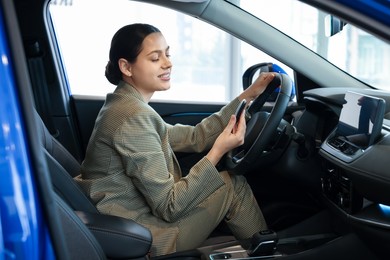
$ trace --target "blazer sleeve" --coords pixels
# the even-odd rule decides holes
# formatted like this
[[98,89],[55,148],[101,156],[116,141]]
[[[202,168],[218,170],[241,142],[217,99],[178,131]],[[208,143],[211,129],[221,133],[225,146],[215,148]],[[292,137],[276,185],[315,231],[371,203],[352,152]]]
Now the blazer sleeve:
[[192,126],[179,124],[173,125],[175,126],[168,125],[169,140],[173,150],[176,152],[202,152],[206,150],[211,148],[219,134],[223,131],[229,121],[231,116],[235,111],[239,104],[240,103],[238,98],[236,98],[217,112],[204,119],[198,124],[196,126]]
[[166,158],[167,154],[174,156],[172,151],[168,151],[165,149],[171,149],[167,140],[166,142],[167,146],[163,146],[165,142],[164,138],[168,138],[166,126],[161,118],[149,111],[136,114],[122,125],[114,135],[114,143],[115,149],[121,156],[126,175],[130,178],[133,184],[141,192],[151,209],[153,214],[163,219],[168,222],[174,222],[178,220],[183,216],[189,213],[219,188],[224,185],[224,181],[214,166],[205,158],[201,160],[194,166],[190,175],[184,178],[178,178],[180,169],[175,168],[175,158]]

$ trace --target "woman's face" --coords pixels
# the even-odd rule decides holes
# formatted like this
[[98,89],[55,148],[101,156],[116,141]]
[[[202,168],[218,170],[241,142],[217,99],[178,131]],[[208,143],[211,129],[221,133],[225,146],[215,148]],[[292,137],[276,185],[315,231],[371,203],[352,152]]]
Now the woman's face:
[[130,64],[131,72],[130,82],[145,98],[150,99],[155,91],[160,91],[170,89],[170,79],[172,64],[170,60],[169,47],[164,37],[161,33],[152,33],[145,38],[142,45],[142,50],[134,63]]

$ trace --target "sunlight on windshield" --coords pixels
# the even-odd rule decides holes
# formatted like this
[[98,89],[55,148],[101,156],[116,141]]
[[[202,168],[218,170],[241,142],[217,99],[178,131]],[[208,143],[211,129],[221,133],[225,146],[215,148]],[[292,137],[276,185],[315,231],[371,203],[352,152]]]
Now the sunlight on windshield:
[[293,0],[275,0],[270,4],[264,4],[265,1],[241,0],[239,5],[243,8],[293,38],[346,72],[371,86],[375,88],[390,90],[390,53],[390,45],[367,33],[349,24],[347,24],[341,32],[331,37],[325,37],[325,18],[326,14],[318,10],[299,1]]

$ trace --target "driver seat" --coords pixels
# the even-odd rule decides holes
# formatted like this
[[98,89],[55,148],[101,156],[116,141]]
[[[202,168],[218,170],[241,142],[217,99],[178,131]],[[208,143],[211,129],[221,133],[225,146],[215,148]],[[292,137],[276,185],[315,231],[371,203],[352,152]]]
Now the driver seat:
[[67,150],[57,139],[50,134],[43,121],[36,110],[34,110],[35,119],[38,124],[38,132],[40,137],[41,143],[48,166],[53,187],[56,193],[74,210],[93,213],[99,213],[97,209],[73,179],[76,176],[80,173],[80,164]]
[[[51,135],[37,111],[34,110],[35,119],[37,123],[39,136],[55,193],[55,200],[59,210],[61,220],[67,228],[65,233],[71,236],[64,239],[70,241],[70,251],[79,251],[80,247],[73,237],[76,233],[80,233],[76,241],[83,240],[85,245],[92,247],[92,251],[85,250],[84,254],[94,254],[101,256],[102,248],[106,256],[111,259],[147,259],[147,255],[152,243],[152,238],[150,230],[131,220],[115,216],[101,214],[92,202],[85,194],[73,178],[80,174],[81,165],[56,138]],[[234,237],[229,235],[216,233],[216,235],[206,240],[201,246],[206,246],[235,241]],[[171,255],[157,257],[153,259],[169,259],[174,256],[177,259],[201,259],[198,251],[195,250],[186,252],[178,252]],[[98,259],[102,257],[95,257],[92,259]]]
[[38,133],[41,146],[45,157],[51,180],[55,193],[55,200],[60,220],[64,227],[65,242],[71,259],[145,259],[150,249],[152,242],[152,238],[150,230],[131,220],[119,217],[100,214],[97,209],[73,179],[73,177],[78,175],[81,167],[77,160],[51,135],[36,110],[34,110],[35,118],[38,128]]

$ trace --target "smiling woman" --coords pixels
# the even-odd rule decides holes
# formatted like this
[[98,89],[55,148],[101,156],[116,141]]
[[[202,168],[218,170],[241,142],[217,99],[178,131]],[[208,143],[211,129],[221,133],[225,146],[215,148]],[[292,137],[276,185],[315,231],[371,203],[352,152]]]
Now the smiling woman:
[[170,88],[170,75],[172,67],[169,52],[169,47],[161,32],[153,26],[145,24],[132,24],[121,28],[114,36],[111,44],[109,57],[110,59],[106,67],[106,71],[105,75],[112,84],[117,85],[123,80],[134,87],[143,97],[144,101],[149,102],[151,98],[156,91],[162,91]]
[[[78,182],[102,214],[119,216],[136,221],[149,228],[153,236],[151,252],[153,256],[193,249],[202,244],[222,220],[237,239],[249,239],[258,232],[266,230],[267,225],[250,187],[244,177],[224,171],[219,172],[217,165],[227,152],[243,144],[246,126],[245,112],[238,119],[233,114],[241,100],[253,100],[262,93],[275,76],[271,73],[263,73],[244,91],[219,111],[204,119],[195,126],[179,124],[171,125],[166,123],[148,103],[155,92],[170,89],[169,77],[172,64],[169,58],[169,47],[162,33],[153,25],[136,23],[121,27],[113,36],[110,49],[110,59],[107,66],[106,75],[110,82],[117,85],[115,91],[107,95],[105,102],[99,113],[86,151],[86,155],[81,167],[81,175],[76,178]],[[188,174],[184,177],[175,152],[208,153],[191,167]]]

